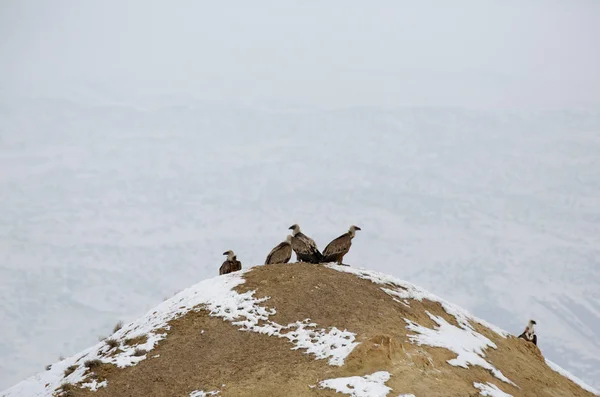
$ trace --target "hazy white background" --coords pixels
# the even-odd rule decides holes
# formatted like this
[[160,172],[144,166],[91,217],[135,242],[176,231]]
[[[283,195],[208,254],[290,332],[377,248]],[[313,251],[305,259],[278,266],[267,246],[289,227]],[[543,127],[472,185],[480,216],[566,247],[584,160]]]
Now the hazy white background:
[[294,101],[315,105],[337,106],[356,105],[433,105],[548,108],[582,106],[597,108],[600,104],[600,45],[600,3],[596,1],[398,1],[259,1],[252,2],[156,1],[2,1],[0,16],[1,82],[4,90],[55,95],[66,92],[83,92],[88,95],[107,93],[137,98],[148,95],[177,95],[212,100],[254,101],[259,100]]
[[108,332],[117,319],[132,319],[192,282],[216,275],[224,250],[235,249],[244,264],[259,263],[296,221],[322,246],[354,223],[363,228],[347,261],[408,279],[517,334],[531,316],[539,322],[540,345],[545,355],[596,386],[600,377],[600,103],[600,3],[595,1],[380,2],[231,2],[215,5],[204,2],[0,1],[0,329],[0,389],[34,373],[59,356],[77,352]]

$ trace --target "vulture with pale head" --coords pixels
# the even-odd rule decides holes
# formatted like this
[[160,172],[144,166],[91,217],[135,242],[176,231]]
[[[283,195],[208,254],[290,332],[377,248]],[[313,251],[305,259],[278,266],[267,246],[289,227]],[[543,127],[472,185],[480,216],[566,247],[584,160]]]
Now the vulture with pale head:
[[227,259],[223,262],[219,270],[219,275],[227,274],[233,272],[238,271],[242,269],[242,265],[232,250],[230,250],[223,253],[223,255],[227,255]]
[[291,244],[292,236],[288,234],[286,240],[274,247],[268,255],[265,261],[265,265],[270,264],[286,263],[290,260],[292,253],[292,246]]
[[318,249],[314,240],[302,233],[298,224],[295,224],[289,227],[292,232],[291,246],[296,255],[298,261],[316,264],[321,263],[324,257]]
[[536,324],[535,320],[530,320],[524,331],[518,338],[521,338],[533,343],[537,346],[537,336],[534,329],[534,325],[536,325]]
[[342,261],[344,257],[349,251],[356,231],[361,229],[360,227],[353,225],[349,228],[348,232],[340,236],[329,243],[325,248],[323,252],[323,262],[336,262],[340,265],[343,265]]

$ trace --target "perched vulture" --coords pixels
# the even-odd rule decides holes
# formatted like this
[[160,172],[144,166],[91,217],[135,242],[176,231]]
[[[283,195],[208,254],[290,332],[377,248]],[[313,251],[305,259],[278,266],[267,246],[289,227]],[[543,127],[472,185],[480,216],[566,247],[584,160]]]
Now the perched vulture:
[[298,261],[317,264],[322,262],[323,256],[318,249],[314,240],[302,233],[298,224],[294,224],[288,228],[292,230],[292,241],[291,239],[292,248],[296,255]]
[[348,232],[340,236],[329,243],[325,248],[323,252],[323,262],[336,262],[342,266],[343,257],[348,253],[351,246],[352,240],[355,235],[355,231],[362,229],[357,226],[351,225]]
[[279,244],[271,250],[266,259],[264,264],[269,264],[286,263],[290,260],[292,253],[292,248],[291,244],[292,236],[288,235],[285,241]]
[[238,271],[242,269],[242,265],[240,261],[238,261],[236,256],[233,251],[230,250],[223,253],[223,255],[227,255],[227,259],[224,261],[219,270],[219,275],[227,274],[233,272]]
[[521,338],[534,343],[536,346],[537,344],[537,335],[535,334],[534,325],[536,325],[536,323],[534,320],[530,320],[524,331],[518,338]]

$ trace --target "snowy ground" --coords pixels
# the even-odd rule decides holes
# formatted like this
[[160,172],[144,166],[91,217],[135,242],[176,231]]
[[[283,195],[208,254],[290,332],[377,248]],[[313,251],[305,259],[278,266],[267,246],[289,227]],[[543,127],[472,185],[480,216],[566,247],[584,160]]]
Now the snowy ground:
[[[334,327],[327,329],[321,329],[307,319],[300,319],[292,324],[281,325],[268,319],[277,312],[262,304],[270,298],[254,298],[254,291],[239,294],[231,289],[244,282],[243,275],[246,270],[209,279],[189,287],[154,308],[143,316],[115,331],[107,339],[115,342],[114,347],[105,341],[101,341],[77,354],[55,363],[47,370],[16,385],[7,391],[1,397],[51,397],[56,389],[63,383],[80,384],[93,390],[107,386],[107,381],[99,382],[90,378],[86,362],[96,360],[122,368],[135,365],[152,355],[152,351],[158,342],[166,337],[169,321],[184,315],[194,308],[201,306],[205,308],[211,316],[222,318],[236,326],[242,331],[259,333],[274,337],[287,339],[292,345],[292,349],[303,351],[317,359],[328,359],[329,365],[341,366],[346,358],[358,344],[354,339],[354,334],[345,330],[341,331]],[[218,394],[218,391],[207,393],[203,391],[193,391],[191,397],[200,397]],[[126,342],[137,338],[143,338],[134,344]],[[70,369],[68,376],[64,375],[66,369]],[[144,354],[137,354],[140,350]]]
[[495,385],[490,383],[484,384],[475,382],[474,385],[476,388],[480,389],[480,394],[481,396],[490,397],[513,397],[512,395],[505,393],[501,390]]
[[380,371],[378,372],[364,376],[355,376],[343,378],[338,378],[325,380],[319,383],[320,388],[326,388],[335,390],[338,393],[349,395],[352,397],[386,397],[391,390],[392,389],[384,384],[390,379],[390,374],[385,371]]
[[[113,364],[121,368],[136,365],[149,357],[159,357],[151,352],[158,342],[165,337],[169,322],[199,307],[206,309],[210,315],[230,322],[241,331],[258,333],[272,337],[287,339],[293,345],[292,350],[301,350],[318,360],[327,359],[329,365],[342,366],[346,358],[359,343],[354,341],[355,334],[346,330],[340,331],[335,327],[320,329],[308,319],[300,319],[288,325],[281,325],[269,319],[277,310],[268,307],[269,297],[255,298],[253,290],[239,294],[232,288],[244,283],[243,275],[249,268],[238,272],[205,280],[187,288],[153,308],[143,316],[114,330],[109,338],[59,362],[3,392],[1,397],[51,397],[60,386],[66,383],[93,390],[108,386],[108,381],[99,382],[91,377],[88,363],[95,361]],[[448,364],[467,368],[471,365],[478,365],[487,369],[496,377],[504,382],[516,385],[485,360],[485,349],[496,348],[495,344],[472,328],[471,322],[484,322],[462,309],[443,300],[419,287],[388,275],[367,270],[341,266],[332,263],[327,265],[338,271],[351,273],[386,287],[405,294],[409,304],[412,299],[421,300],[425,298],[442,303],[447,313],[454,316],[460,328],[447,323],[443,318],[428,314],[438,325],[432,329],[424,327],[407,320],[407,328],[416,333],[408,336],[412,343],[449,349],[457,354],[456,359],[448,360]],[[318,387],[333,389],[337,392],[355,397],[386,397],[392,389],[384,384],[390,379],[390,374],[384,370],[368,375],[329,379],[319,382]],[[511,396],[503,393],[496,385],[477,383],[473,385],[481,390],[481,395],[496,397]],[[571,379],[593,393],[598,392],[555,364],[548,362],[554,370]],[[219,390],[208,392],[198,390],[190,393],[190,397],[202,397],[220,394]],[[501,336],[507,335],[504,331],[496,329]]]
[[322,247],[353,223],[362,227],[346,262],[385,272],[413,282],[518,335],[530,317],[536,319],[541,348],[545,356],[596,387],[600,386],[600,305],[600,114],[565,112],[498,114],[452,109],[352,109],[332,111],[264,110],[202,105],[143,110],[120,106],[86,107],[63,101],[17,101],[0,99],[0,323],[0,390],[42,369],[46,365],[88,347],[107,334],[118,319],[131,320],[193,282],[216,275],[225,250],[234,249],[242,263],[260,263],[272,247],[284,238],[290,225],[297,222]]

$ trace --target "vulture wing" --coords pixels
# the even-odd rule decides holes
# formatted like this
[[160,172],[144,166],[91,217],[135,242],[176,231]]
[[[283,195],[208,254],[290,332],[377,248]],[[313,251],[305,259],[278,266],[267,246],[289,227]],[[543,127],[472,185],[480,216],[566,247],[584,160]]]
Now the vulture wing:
[[335,260],[335,258],[339,255],[347,253],[349,251],[351,243],[351,239],[349,234],[345,233],[332,241],[326,246],[323,252],[324,260],[327,261]]
[[265,261],[265,264],[287,263],[291,257],[292,250],[291,245],[286,242],[283,242],[279,244],[270,252]]
[[296,236],[299,240],[303,241],[313,252],[318,250],[316,243],[311,238],[300,232]]
[[319,263],[322,259],[322,255],[317,248],[313,240],[300,233],[292,238],[292,247],[299,261],[311,263]]
[[232,271],[231,263],[227,260],[223,262],[219,270],[219,275],[221,275],[229,273]]
[[242,269],[242,265],[240,261],[239,260],[235,260],[234,263],[233,267],[233,271],[238,271]]

